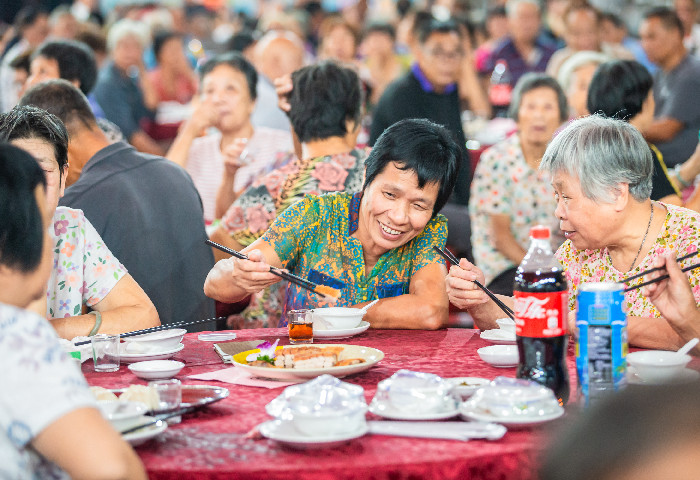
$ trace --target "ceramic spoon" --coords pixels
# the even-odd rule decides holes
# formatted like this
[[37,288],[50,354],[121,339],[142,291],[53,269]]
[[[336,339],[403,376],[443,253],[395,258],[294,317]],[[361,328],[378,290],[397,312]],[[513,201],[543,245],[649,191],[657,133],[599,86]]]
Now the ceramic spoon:
[[369,309],[370,308],[380,300],[378,299],[376,299],[363,307],[359,310],[362,312],[363,316]]
[[693,349],[700,340],[700,339],[696,337],[687,342],[684,346],[679,349],[676,353],[680,356],[687,354],[691,349]]

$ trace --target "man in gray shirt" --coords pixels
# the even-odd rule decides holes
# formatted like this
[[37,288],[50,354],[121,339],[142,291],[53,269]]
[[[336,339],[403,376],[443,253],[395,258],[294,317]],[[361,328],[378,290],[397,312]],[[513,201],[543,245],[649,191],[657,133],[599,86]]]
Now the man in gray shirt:
[[[19,102],[24,105],[34,105],[56,115],[64,122],[70,137],[68,159],[81,171],[79,179],[68,189],[59,204],[81,209],[113,253],[123,264],[153,302],[163,324],[214,317],[214,302],[203,294],[203,285],[207,274],[214,264],[212,249],[205,244],[206,238],[201,201],[192,181],[184,169],[164,158],[139,152],[127,143],[118,142],[111,145],[97,125],[87,100],[81,92],[65,80],[52,80],[31,88]],[[203,324],[188,330],[193,331],[214,328],[212,324]]]
[[665,7],[658,7],[647,12],[640,27],[641,43],[650,60],[660,67],[654,78],[655,119],[650,128],[643,133],[648,141],[654,143],[663,155],[663,159],[667,165],[674,166],[685,162],[693,153],[698,143],[698,132],[700,128],[700,59],[688,53],[683,44],[683,28],[679,18],[673,10]]

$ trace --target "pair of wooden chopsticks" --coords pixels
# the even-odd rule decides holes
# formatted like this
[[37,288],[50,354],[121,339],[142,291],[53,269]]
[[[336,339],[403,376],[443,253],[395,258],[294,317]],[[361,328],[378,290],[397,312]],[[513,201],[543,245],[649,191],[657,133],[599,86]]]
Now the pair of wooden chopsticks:
[[[507,314],[509,318],[514,319],[514,314],[512,310],[499,299],[486,287],[477,280],[474,280],[474,283],[481,289],[500,307],[503,312]],[[447,250],[443,250],[437,246],[432,247],[449,263],[457,266],[459,265],[459,261],[452,253]]]
[[[227,317],[213,317],[215,318],[202,319],[191,321],[172,323],[174,324],[164,324],[156,327],[152,327],[135,331],[126,332],[120,334],[120,338],[128,337],[170,329],[181,328],[193,325],[221,320],[225,319]],[[75,346],[85,345],[91,343],[91,340],[76,342]]]
[[[626,288],[623,292],[628,292],[669,278],[669,274],[666,274],[630,287]],[[665,271],[665,267],[655,267],[626,278],[619,283],[626,283],[654,272],[661,271]],[[676,262],[680,262],[689,258],[696,256],[700,250],[695,251],[690,253],[676,259]],[[681,269],[685,272],[700,268],[700,262]]]
[[[294,283],[312,292],[322,296],[326,296],[338,299],[341,293],[339,290],[325,285],[319,285],[293,274],[273,266],[270,266],[270,272],[292,283]],[[235,250],[229,248],[210,240],[206,240],[206,243],[211,246],[240,259],[248,259],[248,256]]]

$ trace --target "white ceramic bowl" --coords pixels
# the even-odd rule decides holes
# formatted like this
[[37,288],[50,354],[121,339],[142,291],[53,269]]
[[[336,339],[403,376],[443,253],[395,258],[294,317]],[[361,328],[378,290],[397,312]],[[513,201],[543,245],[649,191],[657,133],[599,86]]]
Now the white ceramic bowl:
[[479,389],[489,384],[490,380],[485,378],[473,377],[454,377],[444,379],[452,385],[452,392],[463,400],[465,400],[470,397]]
[[149,361],[144,361],[130,364],[128,367],[137,377],[148,380],[159,379],[169,379],[177,375],[184,366],[184,363],[172,360],[153,360]]
[[104,418],[108,420],[117,431],[122,431],[140,424],[142,416],[147,412],[148,408],[144,403],[140,402],[128,401],[109,400],[105,401],[97,401],[98,407]]
[[675,352],[659,350],[646,350],[629,353],[626,358],[628,365],[632,366],[634,371],[641,380],[652,383],[661,383],[669,381],[681,374],[691,359],[691,355],[679,355]]
[[361,324],[364,313],[360,309],[344,307],[329,307],[327,308],[319,308],[313,309],[313,320],[315,329],[328,330],[342,330],[356,328]]
[[[146,347],[146,351],[159,351],[172,349],[178,346],[187,331],[184,329],[169,329],[130,337],[125,337],[123,341],[145,347]],[[132,352],[135,353],[143,353],[141,352]]]
[[478,354],[482,360],[496,367],[508,367],[517,366],[519,357],[517,346],[513,345],[491,345],[493,346],[484,347],[477,350]]
[[324,414],[307,414],[295,413],[292,419],[292,423],[299,432],[305,435],[314,437],[329,436],[351,433],[356,431],[366,425],[365,410],[350,415],[340,412],[336,414],[333,412],[324,412]]
[[497,319],[496,322],[498,325],[500,329],[511,332],[515,332],[515,326],[516,328],[515,322],[513,319],[509,318],[503,318],[501,319]]

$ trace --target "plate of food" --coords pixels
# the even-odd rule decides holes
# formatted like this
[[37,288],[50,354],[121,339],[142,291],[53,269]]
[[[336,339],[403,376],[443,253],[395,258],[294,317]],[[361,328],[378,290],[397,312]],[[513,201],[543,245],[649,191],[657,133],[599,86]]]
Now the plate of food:
[[283,380],[292,379],[311,379],[323,374],[328,374],[338,377],[342,377],[367,370],[384,358],[384,353],[378,349],[356,345],[336,344],[316,344],[312,345],[304,345],[276,347],[273,358],[266,356],[262,359],[254,359],[255,355],[261,352],[259,348],[242,352],[233,356],[233,363],[236,367],[245,369],[253,375],[266,378]]
[[[89,387],[97,400],[110,400],[135,401],[144,403],[148,408],[150,413],[162,413],[159,409],[159,401],[157,392],[151,387],[147,385],[132,384],[128,388],[118,389],[108,389],[96,386]],[[182,394],[180,409],[193,409],[202,407],[221,400],[229,396],[229,390],[223,387],[208,385],[181,385],[181,396]]]

